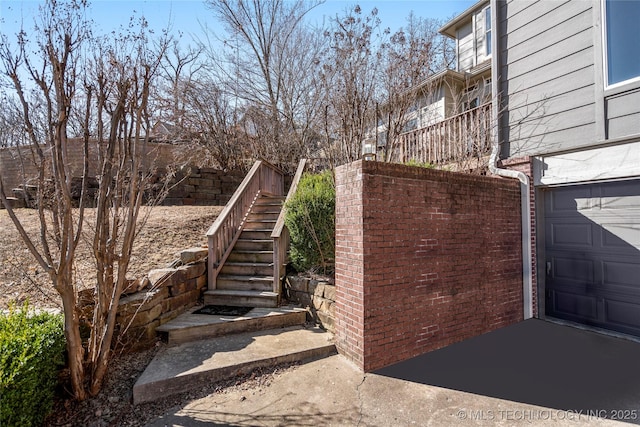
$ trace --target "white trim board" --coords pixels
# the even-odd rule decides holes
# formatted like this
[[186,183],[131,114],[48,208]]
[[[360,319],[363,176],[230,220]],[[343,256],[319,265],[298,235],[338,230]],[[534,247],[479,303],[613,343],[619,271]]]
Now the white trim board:
[[534,185],[538,186],[566,184],[609,179],[619,179],[640,176],[640,141],[630,143],[548,156],[537,156],[534,160]]

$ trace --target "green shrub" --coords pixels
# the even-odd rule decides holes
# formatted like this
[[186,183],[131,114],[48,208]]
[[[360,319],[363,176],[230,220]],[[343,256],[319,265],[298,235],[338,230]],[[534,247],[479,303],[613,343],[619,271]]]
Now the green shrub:
[[299,271],[320,270],[324,273],[332,271],[334,265],[335,243],[335,185],[332,171],[328,170],[320,174],[305,174],[301,179],[295,194],[286,206],[287,211],[285,221],[290,232],[291,240],[290,256],[294,268]]
[[13,307],[5,314],[0,313],[0,426],[32,426],[41,425],[44,418],[51,409],[59,370],[64,361],[65,342],[62,315],[54,315],[47,313],[34,313],[26,304],[19,310]]
[[414,159],[411,159],[403,164],[407,165],[406,166],[420,167],[428,169],[434,169],[435,167],[436,166],[431,163],[427,162],[418,162],[420,161]]

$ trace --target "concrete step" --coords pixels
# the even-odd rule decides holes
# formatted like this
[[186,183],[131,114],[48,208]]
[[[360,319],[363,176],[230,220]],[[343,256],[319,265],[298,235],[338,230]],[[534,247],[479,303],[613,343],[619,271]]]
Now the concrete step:
[[221,290],[225,289],[230,290],[263,291],[271,291],[273,288],[273,276],[260,276],[238,275],[221,275],[216,278],[216,288]]
[[220,272],[220,275],[229,276],[273,276],[273,263],[260,263],[226,262],[223,266]]
[[233,316],[193,314],[203,306],[199,306],[156,328],[162,339],[170,345],[174,345],[236,333],[243,333],[269,329],[280,328],[298,325],[304,325],[306,321],[306,310],[290,306],[271,308],[254,308],[243,316]]
[[307,328],[297,326],[289,328],[231,335],[214,339],[182,344],[178,346],[165,348],[158,353],[137,381],[133,388],[133,400],[135,404],[151,401],[251,372],[256,369],[266,367],[273,367],[279,364],[310,361],[335,354],[335,347],[330,334],[318,328]]
[[277,293],[269,291],[216,289],[210,290],[204,292],[204,305],[226,305],[233,306],[256,307],[278,307],[279,297]]
[[228,257],[227,262],[243,262],[262,263],[266,263],[273,262],[273,250],[266,250],[262,251],[258,250],[233,250]]
[[[10,207],[15,208],[24,208],[25,206],[24,200],[14,197],[9,197],[5,197]],[[1,200],[0,203],[0,208],[5,208]]]

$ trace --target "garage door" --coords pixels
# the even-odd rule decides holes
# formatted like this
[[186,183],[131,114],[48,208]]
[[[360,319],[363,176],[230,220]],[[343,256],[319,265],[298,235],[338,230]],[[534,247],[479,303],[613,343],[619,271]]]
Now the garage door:
[[640,336],[640,180],[614,182],[553,188],[544,190],[544,240],[545,250],[543,262],[546,270],[545,291],[546,300],[545,309],[548,316],[575,321],[585,324]]

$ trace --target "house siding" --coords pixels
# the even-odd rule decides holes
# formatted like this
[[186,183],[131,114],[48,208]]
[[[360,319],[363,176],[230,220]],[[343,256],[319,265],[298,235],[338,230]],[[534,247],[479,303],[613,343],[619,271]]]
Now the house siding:
[[628,92],[606,98],[605,103],[606,120],[607,134],[609,138],[618,138],[640,134],[640,89],[636,89]]
[[365,371],[371,371],[520,321],[523,317],[523,297],[520,204],[520,184],[516,181],[375,162],[360,161],[336,168],[336,344],[340,352]]
[[547,1],[513,1],[500,4],[498,17],[500,61],[499,67],[503,114],[500,122],[503,144],[503,156],[516,157],[576,148],[592,143],[596,122],[594,58],[593,3],[585,1],[551,2]]
[[[594,320],[588,316],[568,318],[573,306],[582,310],[595,294],[610,285],[604,279],[588,277],[577,265],[588,265],[599,256],[611,255],[596,245],[567,247],[563,256],[578,263],[558,277],[555,273],[559,260],[553,256],[559,245],[548,231],[558,223],[545,195],[573,191],[589,194],[593,191],[626,189],[617,196],[632,209],[638,209],[638,187],[612,181],[638,179],[637,146],[640,142],[640,81],[627,81],[608,88],[605,83],[606,58],[603,46],[603,0],[566,0],[562,1],[530,0],[501,1],[496,0],[491,3],[497,10],[495,20],[498,31],[495,48],[500,53],[494,63],[493,71],[500,100],[499,134],[503,167],[521,171],[533,178],[530,197],[531,222],[533,298],[534,314],[542,317],[553,316],[620,331],[626,315],[637,318],[637,307],[628,305],[618,311],[615,298],[626,298],[638,284],[630,279],[623,263],[608,266],[611,277],[618,275],[628,281],[627,296],[598,294],[599,304]],[[635,228],[635,213],[625,212],[615,217],[622,224],[616,238]],[[575,211],[575,220],[565,213],[562,222],[574,227],[587,213]],[[565,201],[570,207],[578,206],[578,199],[569,195]],[[561,293],[572,283],[579,284],[568,292]],[[601,224],[595,223],[587,230],[591,233],[596,225],[608,230]],[[631,249],[630,259],[638,254]],[[584,234],[592,241],[597,240],[589,234]],[[596,236],[605,236],[596,230]]]
[[474,37],[472,24],[471,22],[457,29],[458,57],[458,71],[462,71],[470,69],[475,65],[474,58]]
[[486,55],[486,35],[485,8],[481,8],[473,12],[468,23],[459,27],[456,32],[456,37],[458,45],[458,61],[457,70],[461,72],[467,71],[479,64],[490,58],[490,55]]

